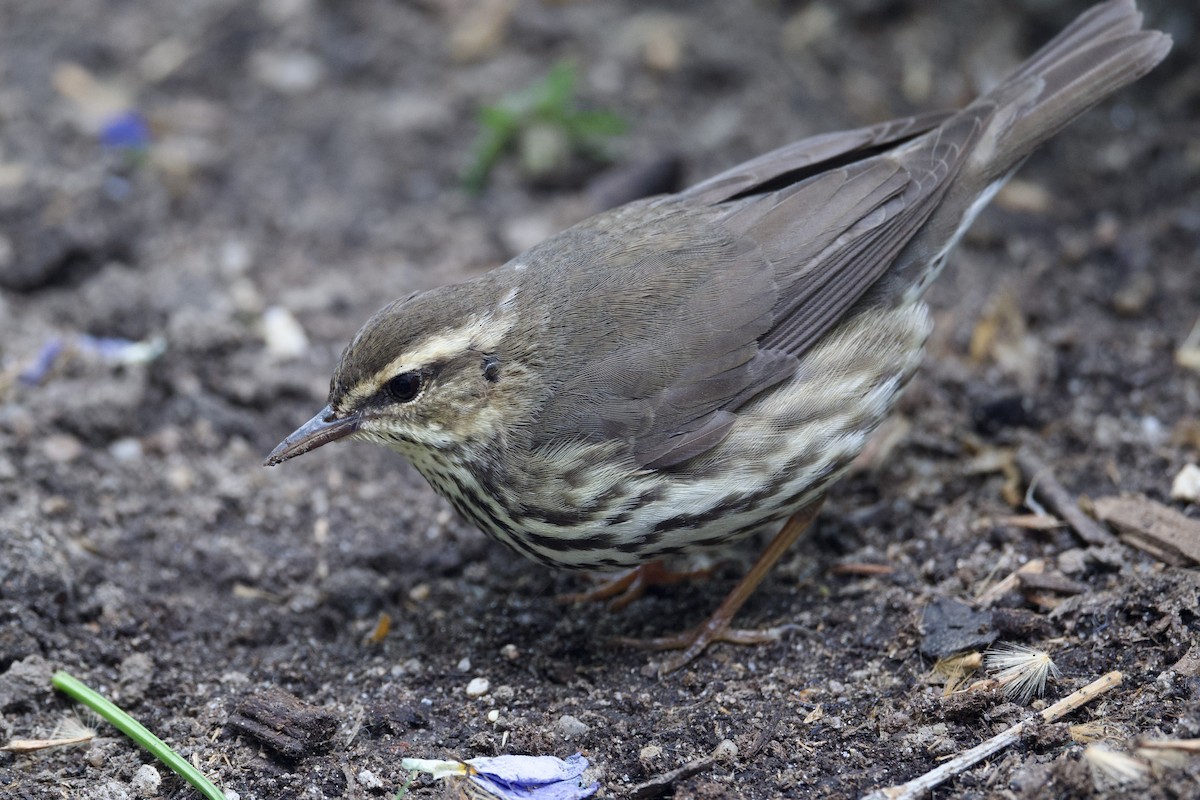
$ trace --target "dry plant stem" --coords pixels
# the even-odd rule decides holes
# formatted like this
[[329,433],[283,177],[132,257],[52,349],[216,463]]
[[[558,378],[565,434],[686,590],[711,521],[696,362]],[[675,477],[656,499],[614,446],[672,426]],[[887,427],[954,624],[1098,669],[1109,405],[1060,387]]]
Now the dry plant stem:
[[679,635],[645,640],[619,639],[620,644],[656,650],[683,649],[682,653],[664,663],[661,669],[663,675],[672,672],[687,664],[699,655],[713,642],[722,641],[740,644],[754,644],[773,640],[779,637],[780,629],[756,630],[731,629],[732,619],[779,559],[811,524],[817,515],[824,501],[823,497],[794,514],[770,543],[749,571],[707,620],[698,627]]
[[1038,714],[1015,725],[975,747],[965,751],[937,768],[905,784],[880,789],[864,796],[864,800],[915,800],[942,783],[1019,740],[1022,735],[1037,722],[1053,722],[1121,684],[1123,677],[1122,673],[1115,671],[1105,675],[1061,700]]
[[1049,506],[1065,520],[1082,540],[1090,545],[1101,546],[1117,542],[1115,536],[1080,509],[1075,497],[1056,479],[1049,466],[1027,448],[1020,448],[1016,455],[1017,464],[1030,482],[1035,485],[1034,492],[1045,500]]
[[1137,749],[1154,750],[1170,750],[1200,754],[1200,739],[1182,739],[1178,740],[1137,740],[1136,745]]

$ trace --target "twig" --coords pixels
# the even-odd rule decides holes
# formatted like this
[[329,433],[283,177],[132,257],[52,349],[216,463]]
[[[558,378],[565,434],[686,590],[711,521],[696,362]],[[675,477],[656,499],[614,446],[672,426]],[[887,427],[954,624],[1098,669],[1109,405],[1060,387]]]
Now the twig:
[[1117,541],[1115,536],[1081,510],[1074,496],[1056,479],[1048,465],[1026,448],[1022,448],[1017,451],[1016,462],[1031,484],[1036,486],[1036,491],[1049,506],[1066,521],[1081,539],[1088,544],[1100,546],[1111,544]]
[[962,772],[986,758],[1018,741],[1031,727],[1040,722],[1048,723],[1055,721],[1119,685],[1123,679],[1123,674],[1114,670],[1075,692],[1041,712],[1009,728],[990,739],[962,753],[926,774],[904,784],[876,790],[865,796],[862,800],[915,800],[950,778]]

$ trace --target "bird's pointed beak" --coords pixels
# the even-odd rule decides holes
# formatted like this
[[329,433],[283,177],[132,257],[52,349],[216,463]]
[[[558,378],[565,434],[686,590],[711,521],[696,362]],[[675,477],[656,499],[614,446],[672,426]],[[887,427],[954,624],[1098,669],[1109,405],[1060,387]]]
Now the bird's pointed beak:
[[361,418],[357,413],[338,419],[331,406],[327,405],[313,417],[281,442],[269,455],[263,466],[275,466],[293,457],[301,455],[313,449],[353,434],[358,430]]

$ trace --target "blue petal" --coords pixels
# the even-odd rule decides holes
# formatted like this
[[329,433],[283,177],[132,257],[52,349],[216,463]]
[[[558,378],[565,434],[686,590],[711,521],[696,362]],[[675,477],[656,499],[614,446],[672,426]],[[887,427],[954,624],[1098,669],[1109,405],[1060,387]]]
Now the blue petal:
[[19,379],[22,384],[33,386],[41,384],[49,374],[55,363],[65,350],[65,346],[62,340],[56,338],[48,341],[42,348],[32,363],[19,374]]
[[106,146],[115,148],[136,150],[145,149],[150,143],[150,129],[144,118],[135,111],[127,111],[116,116],[107,121],[100,132],[100,140]]
[[599,784],[581,785],[580,778],[589,762],[579,753],[564,760],[551,756],[504,756],[472,759],[466,762],[478,772],[469,778],[480,787],[505,800],[581,800],[594,794],[599,788]]

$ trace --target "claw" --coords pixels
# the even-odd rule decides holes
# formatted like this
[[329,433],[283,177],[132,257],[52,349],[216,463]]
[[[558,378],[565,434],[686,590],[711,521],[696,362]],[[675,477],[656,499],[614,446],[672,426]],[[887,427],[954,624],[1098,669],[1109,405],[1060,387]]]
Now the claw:
[[662,561],[654,561],[628,570],[588,591],[559,595],[557,599],[563,603],[573,603],[609,600],[608,608],[613,611],[619,611],[643,595],[647,589],[656,586],[672,585],[689,580],[710,577],[712,569],[708,568],[686,571],[674,571],[667,569]]
[[777,640],[781,634],[795,626],[784,626],[762,630],[732,629],[731,623],[735,615],[780,557],[809,526],[815,518],[823,502],[821,498],[794,514],[770,543],[749,571],[707,620],[698,627],[674,636],[646,639],[619,639],[618,643],[636,648],[660,650],[675,649],[684,651],[660,665],[660,674],[665,675],[678,669],[695,659],[713,642],[728,642],[738,644],[758,644]]

